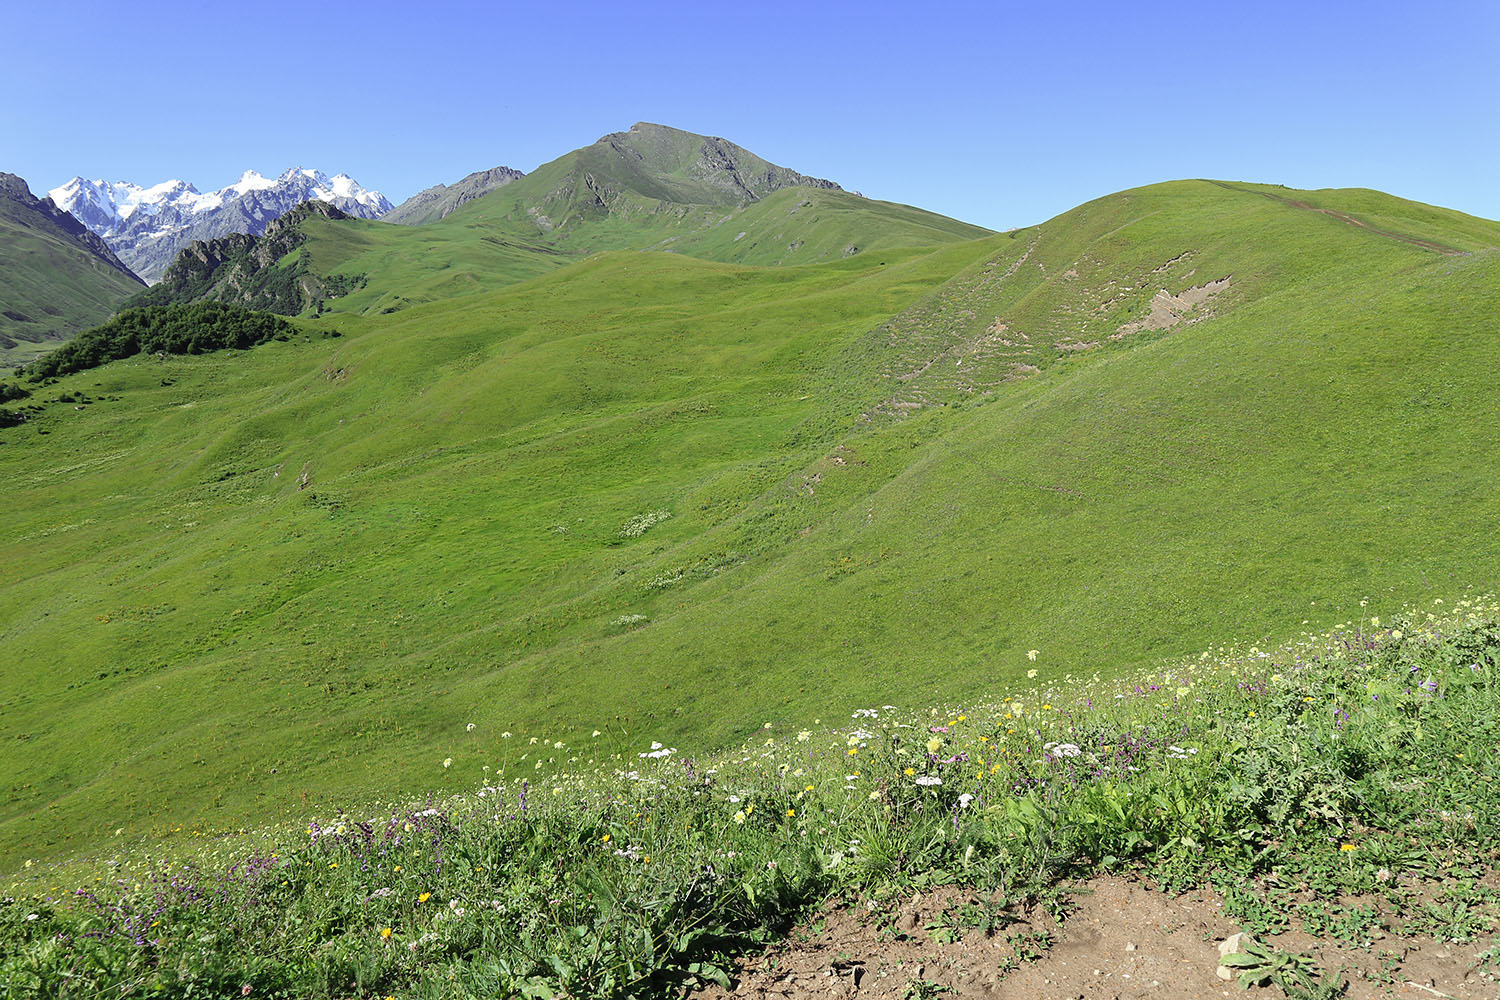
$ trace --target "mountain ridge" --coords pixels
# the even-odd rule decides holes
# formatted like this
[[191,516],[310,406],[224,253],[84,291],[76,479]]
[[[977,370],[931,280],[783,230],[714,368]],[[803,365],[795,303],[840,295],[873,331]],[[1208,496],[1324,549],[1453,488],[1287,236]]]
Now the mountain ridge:
[[[473,173],[456,185],[430,188],[376,223],[305,216],[306,250],[295,265],[329,288],[349,289],[348,295],[283,297],[278,308],[300,311],[325,307],[342,312],[388,312],[451,295],[488,290],[535,276],[593,252],[618,249],[671,251],[713,260],[768,265],[796,265],[841,258],[874,249],[930,245],[985,236],[991,231],[913,208],[844,193],[837,184],[776,165],[727,140],[641,122],[628,131],[611,133],[523,175],[504,167]],[[194,285],[199,290],[226,287],[216,278]],[[268,273],[262,280],[284,284],[284,275]]]
[[382,221],[404,225],[417,225],[440,220],[468,202],[512,181],[525,177],[524,172],[505,166],[498,166],[485,170],[473,172],[450,185],[441,183],[418,192],[381,217]]
[[270,223],[307,199],[330,203],[348,215],[376,219],[394,207],[380,192],[365,189],[345,173],[330,176],[318,170],[293,167],[272,179],[248,169],[234,184],[204,194],[185,181],[171,180],[146,188],[126,182],[90,181],[78,176],[49,193],[57,204],[75,215],[106,242],[142,277],[152,284],[160,278],[179,250],[195,240],[207,240],[233,233],[260,235]]

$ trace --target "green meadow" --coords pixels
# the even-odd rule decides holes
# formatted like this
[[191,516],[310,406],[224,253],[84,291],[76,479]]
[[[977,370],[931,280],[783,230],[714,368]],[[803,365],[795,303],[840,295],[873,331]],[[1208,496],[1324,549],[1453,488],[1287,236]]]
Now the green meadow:
[[0,866],[97,849],[103,844],[288,822],[361,802],[472,788],[489,767],[528,752],[497,738],[510,730],[574,744],[599,728],[637,745],[660,739],[689,752],[730,745],[764,724],[803,726],[869,705],[963,704],[1039,668],[1110,677],[1231,641],[1266,642],[1346,620],[1363,598],[1385,606],[1492,585],[1500,564],[1496,456],[1500,225],[1372,193],[1181,181],[1110,195],[1036,227],[973,239],[865,238],[833,228],[804,265],[780,249],[797,217],[837,220],[851,195],[786,188],[715,228],[634,226],[630,239],[681,237],[682,254],[611,248],[604,219],[580,258],[482,242],[474,226],[517,195],[518,180],[427,228],[314,220],[305,252],[368,278],[335,314],[297,320],[299,335],[242,352],[133,357],[31,389],[44,414],[0,435],[0,474],[9,502],[0,537],[5,796],[0,806]]

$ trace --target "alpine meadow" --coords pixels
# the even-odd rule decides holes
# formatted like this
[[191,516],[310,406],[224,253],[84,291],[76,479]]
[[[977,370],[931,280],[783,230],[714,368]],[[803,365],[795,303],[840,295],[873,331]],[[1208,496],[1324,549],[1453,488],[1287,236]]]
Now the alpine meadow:
[[[0,382],[0,581],[0,873],[0,992],[8,996],[561,997],[800,995],[940,996],[1133,996],[1134,984],[1069,981],[1049,949],[1083,925],[1068,887],[1216,892],[1203,940],[1253,931],[1223,967],[1291,997],[1366,996],[1385,965],[1365,926],[1408,940],[1406,983],[1431,940],[1463,944],[1467,979],[1435,979],[1426,996],[1491,996],[1500,962],[1495,685],[1500,662],[1500,452],[1500,223],[1372,191],[1185,179],[1119,191],[1032,226],[1000,232],[840,189],[719,139],[643,122],[537,167],[423,193],[398,225],[310,201],[251,234],[191,242],[149,289],[95,264],[16,271],[0,253],[0,281],[96,323]],[[851,913],[890,929],[882,959],[797,958]],[[73,295],[77,273],[107,278],[108,301]],[[1201,995],[1220,995],[1213,954]]]

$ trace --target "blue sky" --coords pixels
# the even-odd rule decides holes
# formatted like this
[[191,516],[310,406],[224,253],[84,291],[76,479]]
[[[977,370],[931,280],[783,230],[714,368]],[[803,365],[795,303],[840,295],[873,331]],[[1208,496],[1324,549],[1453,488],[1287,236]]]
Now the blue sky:
[[231,183],[247,168],[271,174],[295,165],[345,172],[398,201],[424,187],[501,163],[525,170],[641,119],[723,136],[777,162],[875,197],[910,203],[995,228],[1031,224],[1110,191],[1172,178],[1205,176],[1311,187],[1362,186],[1500,219],[1500,3],[988,3],[572,3],[554,11],[533,3],[254,3],[35,4],[20,0],[8,13],[0,70],[0,169],[23,175],[38,194],[78,174],[146,184],[180,176],[204,191]]

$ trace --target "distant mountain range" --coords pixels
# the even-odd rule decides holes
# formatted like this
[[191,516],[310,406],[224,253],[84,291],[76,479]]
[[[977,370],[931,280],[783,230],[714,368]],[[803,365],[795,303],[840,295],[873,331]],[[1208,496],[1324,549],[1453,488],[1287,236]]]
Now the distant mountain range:
[[372,220],[392,211],[392,203],[377,191],[368,190],[343,172],[331,177],[319,170],[291,168],[273,179],[249,170],[233,185],[203,194],[183,180],[170,180],[148,187],[126,182],[109,182],[78,177],[48,192],[52,201],[105,241],[134,272],[148,282],[158,281],[179,251],[195,240],[208,240],[234,233],[258,235],[273,221],[307,200],[324,201],[348,215]]
[[78,332],[105,320],[124,299],[141,288],[142,282],[112,251],[103,240],[47,198],[37,199],[21,177],[0,171],[0,362],[24,362]]
[[831,182],[776,165],[727,140],[649,123],[638,123],[542,165],[528,175],[503,166],[471,174],[454,184],[430,187],[373,223],[325,211],[298,214],[254,240],[234,236],[192,245],[136,304],[216,300],[288,314],[325,312],[388,313],[425,301],[500,288],[604,250],[663,250],[711,260],[758,265],[808,264],[885,248],[930,246],[986,236],[990,231],[915,208],[863,198]]

